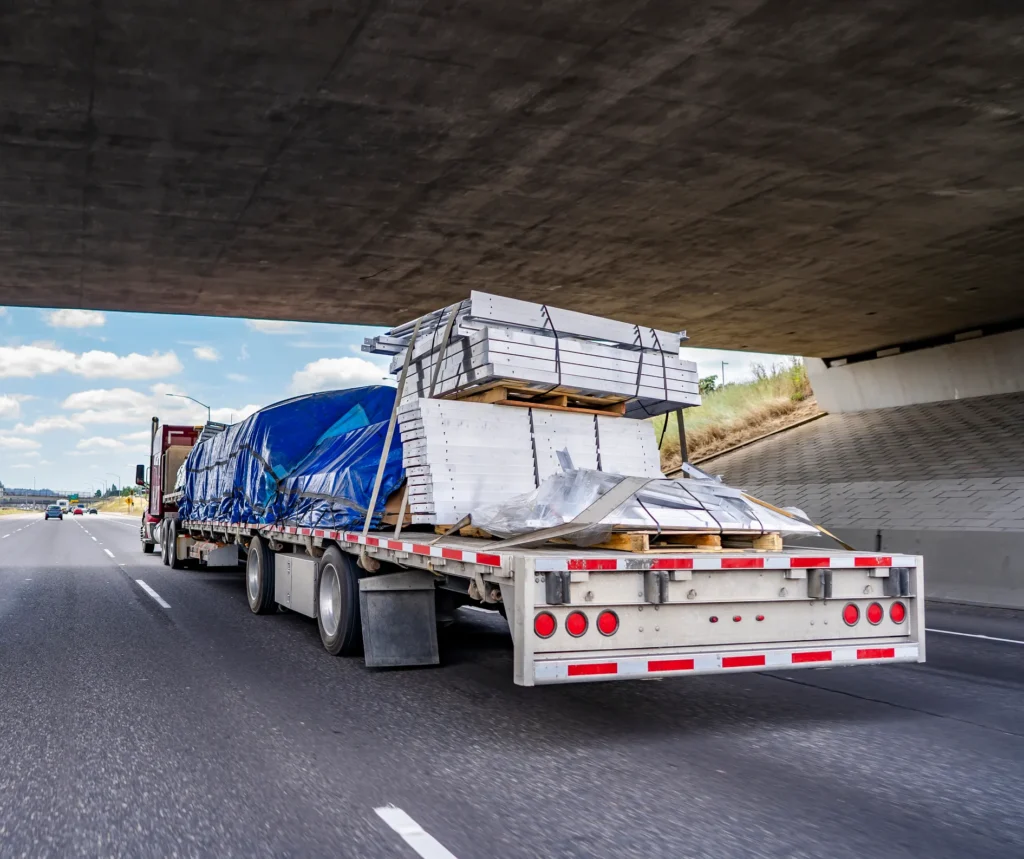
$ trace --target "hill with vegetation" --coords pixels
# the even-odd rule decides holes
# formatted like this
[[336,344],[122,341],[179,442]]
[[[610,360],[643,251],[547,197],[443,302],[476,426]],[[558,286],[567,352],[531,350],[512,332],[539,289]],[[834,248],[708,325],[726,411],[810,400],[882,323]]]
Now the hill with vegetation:
[[[702,406],[685,409],[684,420],[690,462],[695,462],[740,444],[822,413],[813,396],[803,361],[795,360],[787,364],[769,366],[755,364],[753,381],[718,386],[715,375],[701,379]],[[666,430],[664,417],[654,418],[656,434],[661,441],[662,467],[667,471],[678,468],[681,461],[679,440],[676,422],[672,415]]]

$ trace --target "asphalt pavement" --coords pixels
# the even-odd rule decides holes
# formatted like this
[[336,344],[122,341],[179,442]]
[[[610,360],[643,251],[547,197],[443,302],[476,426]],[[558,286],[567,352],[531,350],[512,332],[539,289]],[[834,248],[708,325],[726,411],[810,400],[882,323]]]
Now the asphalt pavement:
[[104,514],[44,522],[40,515],[0,517],[0,856],[231,856],[534,859],[541,857],[829,857],[1024,857],[1024,614],[991,610],[930,607],[927,664],[524,689],[513,686],[508,630],[498,615],[468,610],[442,640],[442,666],[433,669],[370,671],[359,660],[331,657],[321,647],[315,622],[288,612],[258,618],[249,613],[240,572],[173,571],[140,551],[136,520]]

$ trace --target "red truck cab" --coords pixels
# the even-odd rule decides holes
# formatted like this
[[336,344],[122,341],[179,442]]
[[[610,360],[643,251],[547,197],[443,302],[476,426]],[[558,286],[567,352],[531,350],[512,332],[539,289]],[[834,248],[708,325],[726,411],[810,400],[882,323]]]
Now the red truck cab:
[[137,465],[136,484],[142,486],[148,485],[148,502],[142,518],[140,536],[144,553],[152,553],[159,541],[159,535],[154,532],[168,515],[177,513],[177,504],[165,501],[165,495],[173,492],[177,472],[198,440],[203,427],[174,425],[161,425],[158,418],[154,416],[152,424],[150,459],[148,469],[143,465]]

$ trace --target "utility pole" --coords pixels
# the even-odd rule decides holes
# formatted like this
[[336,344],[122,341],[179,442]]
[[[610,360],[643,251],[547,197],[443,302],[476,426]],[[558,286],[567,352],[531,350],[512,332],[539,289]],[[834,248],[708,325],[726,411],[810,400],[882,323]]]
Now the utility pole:
[[722,382],[722,386],[724,387],[726,383],[725,367],[726,367],[728,362],[723,361],[721,362]]

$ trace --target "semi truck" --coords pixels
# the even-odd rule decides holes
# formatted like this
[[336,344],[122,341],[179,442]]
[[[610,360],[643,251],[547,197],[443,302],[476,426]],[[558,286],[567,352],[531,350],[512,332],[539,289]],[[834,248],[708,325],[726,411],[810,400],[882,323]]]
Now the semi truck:
[[[405,411],[403,460],[397,466],[390,451],[410,361],[407,356],[396,390],[368,389],[362,406],[390,409],[388,420],[372,416],[356,427],[348,415],[322,433],[304,418],[286,419],[293,400],[268,408],[265,425],[277,419],[279,437],[305,433],[320,446],[284,465],[275,461],[268,434],[253,435],[260,413],[233,427],[201,428],[153,424],[148,504],[139,533],[145,553],[161,545],[163,562],[176,570],[198,564],[242,571],[249,609],[263,618],[285,608],[316,621],[324,649],[338,656],[362,656],[368,668],[439,664],[438,627],[465,605],[500,612],[512,634],[514,683],[524,686],[925,661],[923,557],[912,555],[786,545],[777,533],[737,535],[725,526],[698,534],[612,534],[612,539],[575,545],[573,535],[654,485],[697,496],[717,480],[689,465],[684,481],[596,474],[614,486],[565,525],[510,539],[477,528],[472,519],[425,526],[452,473],[468,474],[483,493],[501,492],[488,484],[487,462],[472,458],[468,445],[488,446],[487,433],[473,443],[457,422],[447,425],[443,457],[424,434],[425,413]],[[550,409],[563,416],[572,410],[570,393],[553,396],[548,389],[530,402],[476,395],[475,409],[530,410],[529,431],[540,433]],[[624,459],[616,446],[633,435],[613,432],[592,390],[582,411],[604,439],[596,462]],[[409,503],[407,477],[424,474],[431,457],[440,458],[429,478],[433,504]],[[586,473],[571,462],[571,445],[594,445],[594,431],[567,433],[565,449],[555,451],[566,476]],[[725,498],[810,525],[798,511],[785,511],[723,486]],[[511,499],[511,512],[532,515],[535,499]],[[191,452],[199,439],[222,432],[224,436]],[[490,461],[509,441],[495,436]],[[561,446],[557,422],[548,421],[556,446]],[[570,326],[556,317],[551,329],[564,331]],[[327,517],[342,504],[348,518]],[[147,468],[138,466],[137,482],[146,483]],[[438,332],[446,319],[435,315]],[[449,319],[442,341],[452,334]]]

